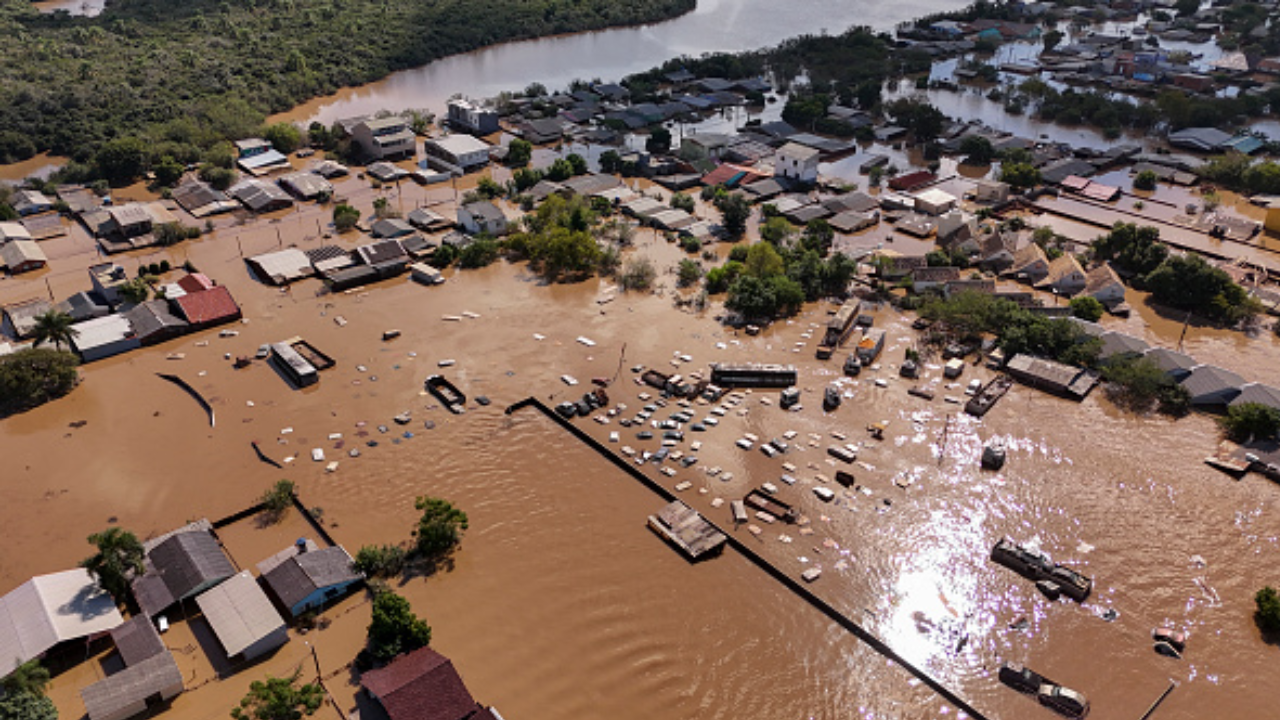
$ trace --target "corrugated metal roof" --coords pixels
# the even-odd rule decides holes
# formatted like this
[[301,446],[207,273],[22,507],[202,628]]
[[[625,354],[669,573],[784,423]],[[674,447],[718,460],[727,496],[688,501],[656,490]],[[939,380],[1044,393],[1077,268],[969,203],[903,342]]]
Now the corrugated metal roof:
[[0,677],[6,676],[23,663],[37,657],[60,642],[108,631],[124,622],[112,598],[98,587],[86,570],[76,569],[33,578],[0,599]]
[[285,627],[285,623],[263,591],[248,571],[243,571],[199,596],[195,600],[229,657],[234,657],[258,642]]
[[179,694],[183,689],[183,676],[171,652],[164,651],[80,690],[90,720],[103,720],[111,718],[154,695],[158,694],[167,699]]
[[1221,368],[1209,365],[1199,365],[1193,369],[1187,377],[1181,383],[1190,393],[1193,401],[1211,401],[1220,400],[1224,403],[1230,401],[1246,383],[1243,378],[1236,374]]

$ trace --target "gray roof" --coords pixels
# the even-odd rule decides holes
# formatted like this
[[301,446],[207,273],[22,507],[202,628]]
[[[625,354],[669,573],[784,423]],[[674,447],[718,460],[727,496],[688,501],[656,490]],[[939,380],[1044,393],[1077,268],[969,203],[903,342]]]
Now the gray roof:
[[285,628],[285,623],[261,588],[248,571],[243,571],[197,597],[196,602],[218,638],[228,657],[234,657],[269,636]]
[[274,283],[282,283],[309,276],[314,272],[311,261],[304,252],[296,248],[287,248],[282,250],[267,253],[249,258],[249,262],[256,266],[258,270]]
[[1189,355],[1165,348],[1152,348],[1145,353],[1145,357],[1150,360],[1159,368],[1167,374],[1178,376],[1188,374],[1199,363]]
[[[407,260],[407,255],[399,242],[393,239],[385,239],[357,248],[357,252],[367,265],[374,266],[389,262],[403,261]],[[412,228],[408,228],[408,232],[412,233]]]
[[376,221],[371,225],[372,235],[376,238],[392,238],[413,233],[413,228],[407,221],[397,218],[384,218]]
[[74,321],[78,322],[110,314],[110,308],[104,303],[100,302],[96,296],[82,291],[67,298],[56,306],[58,310],[71,316]]
[[561,185],[575,193],[582,195],[592,195],[618,187],[622,185],[622,181],[612,175],[598,174],[586,174],[565,180]]
[[1232,138],[1230,134],[1216,128],[1208,127],[1188,128],[1168,134],[1168,142],[1174,145],[1189,147],[1206,151],[1214,150]]
[[1218,367],[1209,365],[1199,365],[1193,369],[1189,375],[1180,382],[1188,390],[1194,403],[1229,403],[1246,383],[1239,375]]
[[108,720],[119,717],[140,703],[157,694],[166,699],[172,698],[183,690],[183,676],[171,652],[165,651],[129,667],[81,690],[81,696],[87,711],[89,720]]
[[1102,338],[1108,332],[1104,327],[1097,323],[1073,317],[1069,319],[1073,322],[1088,336],[1096,338]]
[[278,186],[255,179],[250,179],[240,182],[228,190],[229,194],[241,202],[250,209],[256,212],[279,206],[288,206],[293,204],[293,199]]
[[331,193],[333,189],[332,185],[322,176],[313,172],[298,172],[283,176],[276,181],[283,188],[302,198],[313,198],[325,193]]
[[834,212],[840,212],[851,211],[863,213],[869,213],[879,208],[879,202],[874,198],[861,192],[851,192],[823,201],[823,205]]
[[123,619],[110,595],[101,590],[85,569],[77,569],[35,577],[0,598],[0,677],[6,676],[23,663],[40,656],[58,643],[108,631],[122,623]]
[[285,560],[263,576],[264,580],[284,605],[291,608],[304,600],[315,591],[359,581],[363,577],[353,569],[351,556],[340,545],[319,550],[297,554]]
[[1248,403],[1258,403],[1276,409],[1280,409],[1280,389],[1259,383],[1248,383],[1243,386],[1239,395],[1231,401],[1230,405],[1235,406]]
[[1140,355],[1150,348],[1149,344],[1138,338],[1126,334],[1110,331],[1101,335],[1102,346],[1099,356],[1104,359],[1117,355]]
[[183,600],[209,583],[220,581],[235,574],[235,569],[212,534],[206,531],[191,531],[174,534],[150,549],[147,555],[147,572],[134,583],[135,597],[147,615],[154,615],[175,602]]
[[120,654],[126,666],[131,666],[164,652],[166,648],[151,620],[144,615],[137,615],[110,631],[113,643]]
[[505,221],[505,214],[495,205],[491,202],[487,201],[478,201],[461,207],[478,220],[483,220],[489,222],[498,222]]
[[144,302],[123,313],[133,328],[135,335],[141,340],[168,330],[180,330],[189,326],[188,322],[173,314],[167,301],[162,299],[157,299]]

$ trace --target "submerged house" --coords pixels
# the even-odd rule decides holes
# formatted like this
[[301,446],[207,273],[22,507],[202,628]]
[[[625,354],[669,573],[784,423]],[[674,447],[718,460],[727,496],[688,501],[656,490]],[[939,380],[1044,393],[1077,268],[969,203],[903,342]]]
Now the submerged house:
[[191,292],[173,301],[177,311],[191,326],[193,331],[236,321],[242,317],[241,309],[236,303],[229,290],[224,286],[217,286],[206,290]]
[[113,629],[110,634],[124,669],[109,675],[104,679],[80,690],[89,720],[124,720],[156,709],[174,698],[184,690],[183,676],[172,654],[167,648],[147,616],[139,615]]
[[1181,385],[1189,392],[1192,405],[1214,409],[1224,409],[1241,394],[1245,381],[1241,376],[1221,368],[1210,365],[1199,365],[1181,380]]
[[487,234],[495,236],[506,234],[508,227],[507,218],[500,208],[488,201],[479,201],[458,207],[457,216],[458,225],[471,234]]
[[319,549],[311,540],[300,540],[295,545],[258,565],[262,581],[271,595],[294,617],[320,608],[343,597],[364,580],[363,575],[353,568],[353,560],[344,548],[336,546]]
[[233,662],[248,661],[272,651],[289,641],[286,624],[265,593],[248,571],[242,571],[196,597],[196,602],[222,647],[228,659]]
[[474,699],[449,659],[427,646],[398,657],[385,667],[362,674],[360,681],[365,692],[380,704],[390,720],[499,720],[500,716],[490,708],[483,707]]
[[146,556],[144,562],[146,569],[143,575],[134,580],[132,586],[134,596],[141,610],[148,616],[160,614],[173,605],[191,598],[234,575],[236,570],[212,533],[212,529],[207,520],[202,520],[145,543]]
[[[112,597],[100,588],[85,569],[76,569],[35,577],[0,598],[0,677],[6,677],[22,664],[42,657],[64,644],[70,646],[100,636],[124,622]],[[82,659],[84,649],[78,650]]]

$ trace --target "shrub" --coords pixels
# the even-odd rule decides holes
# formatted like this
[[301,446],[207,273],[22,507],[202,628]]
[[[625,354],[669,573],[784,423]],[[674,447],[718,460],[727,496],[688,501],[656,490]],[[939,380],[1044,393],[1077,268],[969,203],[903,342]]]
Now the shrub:
[[1259,625],[1268,632],[1275,632],[1280,631],[1280,594],[1272,586],[1267,586],[1256,592],[1255,601],[1257,609],[1256,616]]
[[695,212],[695,201],[693,197],[683,193],[677,192],[672,195],[670,202],[671,208],[679,209],[691,214]]
[[1093,322],[1100,320],[1104,312],[1104,307],[1100,301],[1093,297],[1081,295],[1070,300],[1069,305],[1071,313],[1074,317]]
[[652,262],[646,257],[630,258],[624,265],[622,273],[619,279],[619,286],[625,290],[636,290],[641,291],[651,289],[657,274]]
[[1239,442],[1244,442],[1251,439],[1270,440],[1280,429],[1280,411],[1259,403],[1245,403],[1229,407],[1227,415],[1219,419],[1220,426],[1229,439]]
[[685,252],[695,254],[699,252],[702,246],[701,242],[698,238],[691,236],[685,236],[680,239],[680,245]]
[[336,206],[333,211],[333,222],[338,232],[345,232],[355,227],[361,215],[360,211],[346,203],[343,203]]
[[286,479],[281,479],[261,496],[260,501],[265,512],[276,521],[292,506],[295,487],[295,483]]
[[0,415],[34,407],[67,394],[75,387],[79,379],[77,368],[78,358],[68,351],[37,348],[18,351],[0,358]]
[[677,281],[680,288],[688,287],[698,282],[702,275],[702,267],[695,261],[687,258],[681,260],[678,266]]
[[435,558],[449,553],[460,541],[463,533],[468,527],[468,519],[466,513],[454,507],[446,500],[427,496],[423,496],[416,499],[415,508],[423,513],[414,532],[417,552],[426,558]]
[[748,252],[748,245],[739,244],[732,247],[727,260],[742,263],[746,261]]
[[277,678],[269,676],[265,681],[255,681],[251,683],[249,692],[230,713],[233,720],[298,720],[303,716],[313,715],[323,702],[325,692],[319,684],[306,684],[297,686],[300,671],[289,678]]
[[458,262],[460,267],[466,269],[474,269],[488,266],[496,260],[499,254],[500,247],[497,241],[491,238],[479,237],[458,251]]
[[407,554],[403,548],[391,545],[381,546],[364,546],[357,553],[353,563],[354,569],[370,578],[392,577],[401,573],[405,565]]
[[409,652],[429,645],[432,633],[429,625],[424,621],[417,618],[406,599],[390,591],[378,593],[373,602],[371,622],[367,631],[370,654],[377,660],[388,661],[403,653]]
[[1133,184],[1134,189],[1143,190],[1155,190],[1158,178],[1157,174],[1151,170],[1143,170],[1136,175]]
[[441,269],[447,268],[457,260],[459,252],[456,246],[442,244],[433,252],[430,263],[433,267]]

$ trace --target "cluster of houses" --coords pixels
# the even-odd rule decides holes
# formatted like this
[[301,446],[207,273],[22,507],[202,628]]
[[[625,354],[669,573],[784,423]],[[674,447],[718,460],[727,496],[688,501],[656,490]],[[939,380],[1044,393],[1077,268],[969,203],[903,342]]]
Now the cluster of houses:
[[[121,288],[131,281],[123,267],[111,262],[91,266],[88,271],[92,287],[55,304],[40,298],[3,306],[4,328],[9,337],[22,341],[33,337],[40,317],[51,312],[62,312],[73,318],[71,348],[85,362],[91,362],[142,347],[156,344],[184,334],[236,321],[241,318],[241,309],[228,289],[200,273],[187,273],[175,282],[164,284],[155,289],[156,298],[136,303],[127,300]],[[14,349],[5,344],[2,349]]]
[[[323,547],[306,538],[257,564],[255,572],[237,567],[223,547],[212,524],[202,519],[144,542],[144,572],[130,581],[137,612],[126,621],[112,597],[103,591],[86,570],[79,568],[34,578],[0,598],[0,677],[6,676],[28,661],[39,660],[56,671],[108,650],[115,661],[101,664],[112,669],[104,679],[80,689],[88,720],[124,720],[162,708],[185,689],[183,672],[161,636],[178,617],[205,624],[216,640],[218,656],[210,662],[225,675],[285,645],[290,639],[289,625],[302,616],[322,610],[359,588],[364,581],[346,550],[337,544]],[[384,668],[363,674],[362,685],[394,720],[501,720],[497,712],[479,705],[470,695],[449,660],[429,648],[401,656]]]

